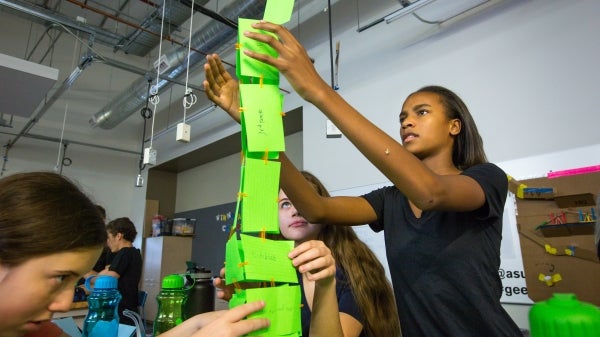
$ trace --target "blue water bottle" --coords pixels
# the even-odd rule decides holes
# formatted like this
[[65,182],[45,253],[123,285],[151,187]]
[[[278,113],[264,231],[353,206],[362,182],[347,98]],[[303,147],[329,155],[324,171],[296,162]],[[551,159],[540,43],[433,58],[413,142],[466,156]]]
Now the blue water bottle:
[[[82,337],[118,337],[119,322],[118,305],[121,299],[121,295],[117,288],[117,280],[114,276],[101,275],[96,278],[92,293],[88,297],[88,312],[83,324],[83,328]],[[89,287],[89,280],[86,280],[86,287]]]

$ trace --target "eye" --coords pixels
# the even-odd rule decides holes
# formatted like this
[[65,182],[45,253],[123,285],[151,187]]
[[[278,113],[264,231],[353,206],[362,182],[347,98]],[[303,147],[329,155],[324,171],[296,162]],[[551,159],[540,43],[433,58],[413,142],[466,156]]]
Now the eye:
[[406,118],[406,115],[405,114],[401,114],[400,116],[399,114],[399,122],[401,125]]
[[54,276],[54,278],[58,283],[62,283],[69,278],[70,275],[66,274],[60,274],[62,275],[58,275]]
[[425,109],[421,109],[417,111],[417,115],[421,116],[425,115],[429,113],[429,111]]
[[287,200],[283,200],[285,201],[280,202],[280,208],[283,209],[287,209],[291,207],[292,205],[293,204],[289,201]]

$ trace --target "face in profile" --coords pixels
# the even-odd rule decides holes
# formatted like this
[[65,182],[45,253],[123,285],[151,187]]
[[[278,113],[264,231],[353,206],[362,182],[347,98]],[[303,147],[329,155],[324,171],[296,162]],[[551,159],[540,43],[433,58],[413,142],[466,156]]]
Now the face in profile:
[[278,210],[280,231],[284,238],[296,241],[297,244],[305,241],[317,239],[322,226],[319,224],[313,224],[306,221],[299,213],[283,191],[280,190],[279,195]]
[[8,266],[0,264],[0,333],[0,337],[19,337],[26,333],[37,330],[41,322],[51,319],[53,312],[64,312],[70,309],[74,294],[74,288],[77,281],[81,276],[90,270],[100,254],[102,247],[63,252],[30,259],[18,266]]

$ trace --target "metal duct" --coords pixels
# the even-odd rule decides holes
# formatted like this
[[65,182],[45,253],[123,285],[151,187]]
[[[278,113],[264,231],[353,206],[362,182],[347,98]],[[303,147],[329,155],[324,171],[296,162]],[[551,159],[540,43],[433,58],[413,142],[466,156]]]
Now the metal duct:
[[115,34],[97,27],[85,24],[75,21],[68,17],[57,13],[42,7],[25,2],[16,0],[10,1],[0,0],[0,5],[1,5],[9,9],[8,12],[12,11],[17,14],[25,14],[30,21],[32,17],[37,18],[39,22],[43,24],[47,22],[57,23],[72,29],[84,32],[94,36],[95,41],[112,47],[118,44],[122,39],[122,35]]
[[[114,50],[121,50],[128,54],[140,56],[145,56],[153,49],[158,46],[160,38],[157,34],[160,34],[161,26],[162,6],[159,6],[139,25],[148,31],[138,29],[120,42]],[[165,8],[165,32],[179,30],[179,26],[189,19],[191,9],[178,1],[170,1]],[[205,4],[209,0],[202,0],[201,5]],[[167,27],[168,24],[171,28]],[[150,33],[155,32],[156,34]]]
[[[116,126],[135,112],[140,110],[146,104],[148,80],[146,76],[142,76],[134,82],[124,91],[91,118],[89,122],[93,127],[99,126],[104,129],[110,129]],[[228,27],[217,21],[212,21],[192,36],[190,43],[192,48],[210,53],[217,52],[233,43],[237,35],[237,31]],[[229,18],[261,18],[264,12],[266,0],[240,0],[232,3],[219,14]],[[166,61],[167,67],[162,74],[162,76],[174,79],[185,76],[187,62],[188,48],[181,46],[162,56]],[[190,71],[202,66],[204,55],[192,51],[190,58]],[[173,84],[165,80],[160,80],[157,88],[159,93],[170,87]],[[148,73],[156,73],[153,68]]]

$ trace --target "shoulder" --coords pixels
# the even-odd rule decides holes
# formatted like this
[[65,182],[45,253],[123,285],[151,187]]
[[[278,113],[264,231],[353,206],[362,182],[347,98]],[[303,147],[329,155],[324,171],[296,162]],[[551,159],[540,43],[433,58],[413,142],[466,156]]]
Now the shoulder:
[[495,187],[503,190],[507,190],[508,186],[508,177],[506,173],[498,166],[492,163],[483,163],[471,167],[462,172],[463,175],[468,176],[476,180],[483,188],[490,187]]

